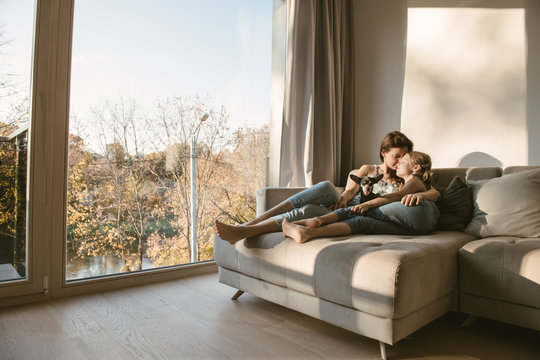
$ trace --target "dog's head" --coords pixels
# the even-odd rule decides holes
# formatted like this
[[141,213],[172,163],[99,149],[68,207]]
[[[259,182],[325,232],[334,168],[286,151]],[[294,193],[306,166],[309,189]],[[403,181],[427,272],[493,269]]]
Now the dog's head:
[[370,195],[373,189],[373,185],[381,180],[383,176],[383,174],[377,175],[379,176],[373,177],[367,176],[359,177],[353,174],[350,174],[350,178],[354,181],[361,186],[362,192],[365,196]]

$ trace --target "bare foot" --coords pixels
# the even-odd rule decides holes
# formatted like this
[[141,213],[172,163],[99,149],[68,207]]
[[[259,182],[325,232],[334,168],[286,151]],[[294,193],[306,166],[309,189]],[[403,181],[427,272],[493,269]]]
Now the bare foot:
[[303,225],[307,227],[318,227],[322,226],[322,220],[321,220],[318,218],[309,218],[311,219],[300,220],[302,221],[294,222],[294,224],[296,224]]
[[220,238],[228,242],[233,245],[238,241],[242,239],[246,238],[244,226],[239,226],[229,225],[221,222],[216,219],[214,223],[217,232]]
[[306,226],[294,223],[289,222],[286,217],[282,223],[282,227],[284,235],[291,238],[298,243],[304,243],[313,237],[308,234],[310,229]]

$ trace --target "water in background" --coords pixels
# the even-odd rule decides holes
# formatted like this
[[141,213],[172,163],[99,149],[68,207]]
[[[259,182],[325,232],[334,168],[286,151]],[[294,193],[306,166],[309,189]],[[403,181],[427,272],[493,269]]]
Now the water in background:
[[[121,273],[120,270],[124,265],[123,261],[118,257],[107,255],[101,255],[103,256],[90,257],[82,259],[75,257],[68,261],[66,269],[66,280],[72,280],[112,275]],[[153,268],[153,261],[145,256],[143,258],[143,270],[149,269]]]

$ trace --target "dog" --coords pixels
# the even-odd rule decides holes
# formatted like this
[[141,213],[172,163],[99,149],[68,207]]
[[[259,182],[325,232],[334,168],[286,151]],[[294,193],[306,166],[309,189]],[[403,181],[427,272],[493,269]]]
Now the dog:
[[359,184],[361,188],[360,195],[360,203],[374,199],[380,196],[379,194],[373,192],[373,187],[375,183],[379,182],[382,178],[383,174],[377,175],[379,176],[373,177],[367,176],[359,177],[353,174],[350,174],[350,178],[358,184]]

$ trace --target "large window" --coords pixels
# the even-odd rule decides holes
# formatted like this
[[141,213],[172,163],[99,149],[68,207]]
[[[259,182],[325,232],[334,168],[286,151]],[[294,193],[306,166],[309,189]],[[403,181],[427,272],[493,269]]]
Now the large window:
[[213,221],[218,218],[231,223],[241,223],[255,216],[255,189],[265,185],[270,111],[270,89],[272,14],[272,0],[192,1],[162,0],[152,2],[136,0],[76,0],[74,10],[68,169],[66,279],[71,280],[211,260],[213,256]]
[[32,42],[32,34],[34,14],[34,0],[0,0],[0,7],[0,282],[14,280],[22,280],[27,279],[28,249],[26,223],[27,205],[27,171],[29,120],[29,104],[31,76]]

